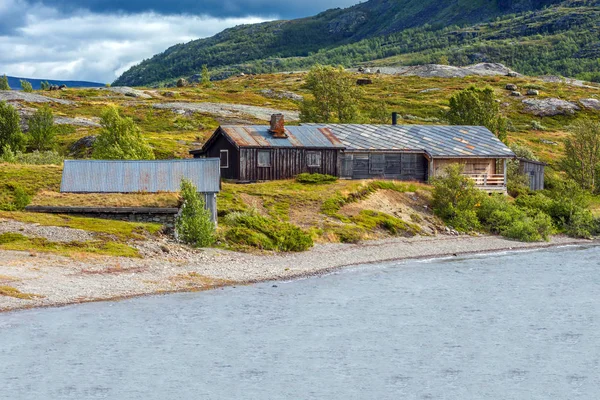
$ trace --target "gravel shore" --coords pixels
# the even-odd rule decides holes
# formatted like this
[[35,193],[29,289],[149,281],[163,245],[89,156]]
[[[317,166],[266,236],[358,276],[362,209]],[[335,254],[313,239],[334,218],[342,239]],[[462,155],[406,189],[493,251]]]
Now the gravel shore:
[[34,307],[55,306],[85,302],[127,298],[136,296],[183,291],[205,290],[226,285],[238,285],[261,281],[297,278],[325,273],[346,266],[407,259],[426,258],[500,251],[538,248],[574,244],[589,244],[593,242],[555,236],[549,243],[522,243],[491,236],[438,236],[431,237],[397,238],[353,244],[319,244],[308,252],[262,255],[239,253],[215,249],[192,251],[174,244],[158,241],[144,242],[139,244],[143,259],[86,256],[82,257],[66,257],[48,254],[10,251],[0,251],[0,287],[16,288],[23,293],[32,295],[30,300],[0,295],[0,311]]

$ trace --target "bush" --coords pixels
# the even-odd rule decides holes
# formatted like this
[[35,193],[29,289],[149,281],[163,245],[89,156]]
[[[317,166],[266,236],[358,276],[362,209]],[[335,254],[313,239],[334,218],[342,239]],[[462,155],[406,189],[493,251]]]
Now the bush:
[[33,92],[33,88],[30,82],[25,80],[20,80],[20,84],[23,91],[27,93],[31,93]]
[[539,131],[545,131],[546,129],[539,121],[533,120],[532,119],[531,125],[531,129]]
[[13,199],[11,202],[0,204],[0,210],[9,211],[19,211],[24,210],[26,206],[30,204],[31,200],[31,196],[20,186],[13,184],[8,183],[7,187],[11,190],[13,195]]
[[445,176],[431,179],[434,186],[432,202],[433,209],[436,214],[455,229],[459,231],[472,231],[480,228],[480,224],[475,211],[476,207],[481,203],[483,193],[476,189],[474,181],[468,177],[463,175],[463,165],[455,164],[447,167],[445,171]]
[[11,105],[4,101],[0,101],[0,148],[4,151],[7,147],[14,151],[24,150],[25,144],[25,137],[21,131],[20,122],[20,117],[16,109]]
[[61,165],[65,159],[55,151],[46,151],[42,152],[36,151],[29,153],[23,153],[19,151],[15,153],[8,148],[6,148],[0,157],[0,161],[6,163],[28,165]]
[[312,236],[298,227],[289,223],[279,221],[259,215],[254,211],[250,212],[239,212],[231,213],[224,218],[224,223],[231,227],[225,234],[225,239],[229,242],[235,244],[254,247],[265,250],[284,251],[292,251],[297,252],[306,250],[313,246]]
[[194,247],[208,247],[215,243],[215,226],[211,218],[211,212],[205,208],[205,202],[201,195],[197,192],[197,188],[189,181],[184,179],[181,184],[181,195],[183,202],[181,213],[176,222],[176,234],[179,240]]
[[315,173],[314,174],[308,173],[303,173],[296,176],[296,181],[300,183],[307,184],[322,184],[331,183],[336,181],[339,179],[336,177],[331,175]]
[[55,143],[56,133],[53,114],[51,110],[48,106],[44,106],[35,112],[28,122],[29,129],[28,133],[29,139],[29,145],[30,149],[41,151],[44,150],[49,150],[55,147]]

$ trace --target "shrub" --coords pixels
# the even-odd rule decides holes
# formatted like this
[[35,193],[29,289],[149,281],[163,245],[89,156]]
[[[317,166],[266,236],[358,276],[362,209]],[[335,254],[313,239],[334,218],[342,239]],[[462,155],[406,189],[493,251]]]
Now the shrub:
[[176,222],[176,233],[179,240],[192,246],[197,247],[207,247],[215,243],[215,226],[211,218],[211,212],[205,208],[205,202],[201,195],[197,192],[197,188],[189,181],[184,179],[181,184],[181,195],[183,202],[181,213]]
[[5,150],[0,157],[0,161],[13,164],[32,165],[61,165],[65,159],[55,151],[46,151],[42,152],[36,151],[29,153],[23,153],[19,151],[15,153],[10,150],[10,148],[5,148]]
[[307,184],[322,184],[331,183],[336,181],[339,179],[336,177],[331,175],[315,173],[311,174],[312,173],[303,173],[296,176],[296,181],[300,183]]
[[360,227],[352,225],[346,225],[335,228],[333,231],[338,238],[341,243],[358,243],[363,237],[365,233],[364,229]]
[[21,186],[9,183],[7,185],[8,189],[12,191],[12,195],[13,199],[9,202],[0,204],[0,209],[6,211],[17,211],[24,210],[26,206],[30,204],[31,200],[31,197]]
[[312,236],[296,226],[286,222],[280,222],[276,220],[259,215],[254,211],[249,212],[239,212],[231,213],[224,218],[224,222],[231,227],[225,234],[225,238],[231,243],[259,248],[264,250],[287,251],[304,251],[313,246]]
[[434,186],[432,204],[434,212],[447,223],[459,231],[469,231],[479,229],[480,225],[475,209],[480,204],[483,194],[476,188],[473,180],[468,177],[463,175],[463,166],[458,164],[447,166],[444,176],[431,180]]
[[33,92],[33,88],[30,82],[25,80],[20,80],[20,84],[23,91],[29,93]]
[[539,121],[533,120],[531,122],[531,129],[539,131],[545,131],[546,129]]
[[421,231],[417,225],[407,223],[400,219],[382,212],[370,210],[363,210],[356,216],[352,217],[352,221],[356,223],[360,226],[370,230],[377,228],[384,229],[393,235],[398,235],[403,234],[409,236],[413,236]]
[[132,160],[155,159],[152,149],[142,136],[140,130],[131,118],[127,117],[121,117],[117,108],[113,106],[105,110],[102,115],[101,120],[102,130],[95,143],[94,142],[92,157],[96,159],[117,159]]
[[56,131],[54,125],[54,119],[52,111],[48,106],[44,106],[35,112],[28,122],[29,129],[28,133],[29,139],[29,147],[34,150],[51,150],[55,145]]
[[0,90],[11,90],[11,88],[8,82],[8,79],[6,75],[2,75],[4,76],[0,76]]
[[8,146],[13,151],[24,150],[25,141],[25,137],[22,132],[20,126],[20,118],[16,109],[4,101],[0,101],[0,149],[4,150]]

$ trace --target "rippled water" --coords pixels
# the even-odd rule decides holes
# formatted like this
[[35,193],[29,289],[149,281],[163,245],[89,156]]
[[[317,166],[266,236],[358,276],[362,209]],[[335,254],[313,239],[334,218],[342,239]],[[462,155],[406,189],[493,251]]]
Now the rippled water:
[[262,284],[207,292],[150,297],[113,303],[95,303],[56,309],[42,309],[0,315],[0,398],[7,399],[345,399],[600,399],[600,247],[590,247],[475,257],[358,267],[331,275],[290,282]]

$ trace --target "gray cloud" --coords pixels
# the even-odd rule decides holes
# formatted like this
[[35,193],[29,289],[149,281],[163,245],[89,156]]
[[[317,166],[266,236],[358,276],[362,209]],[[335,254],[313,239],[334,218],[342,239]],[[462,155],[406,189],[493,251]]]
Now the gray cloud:
[[312,15],[329,8],[350,6],[358,2],[357,0],[306,0],[302,1],[258,0],[178,0],[174,1],[154,0],[43,0],[45,4],[63,10],[71,11],[84,8],[96,13],[113,13],[118,12],[137,13],[150,11],[165,15],[183,14],[204,15],[209,15],[213,17],[223,18],[253,16],[268,16],[277,15],[283,18],[294,18]]

